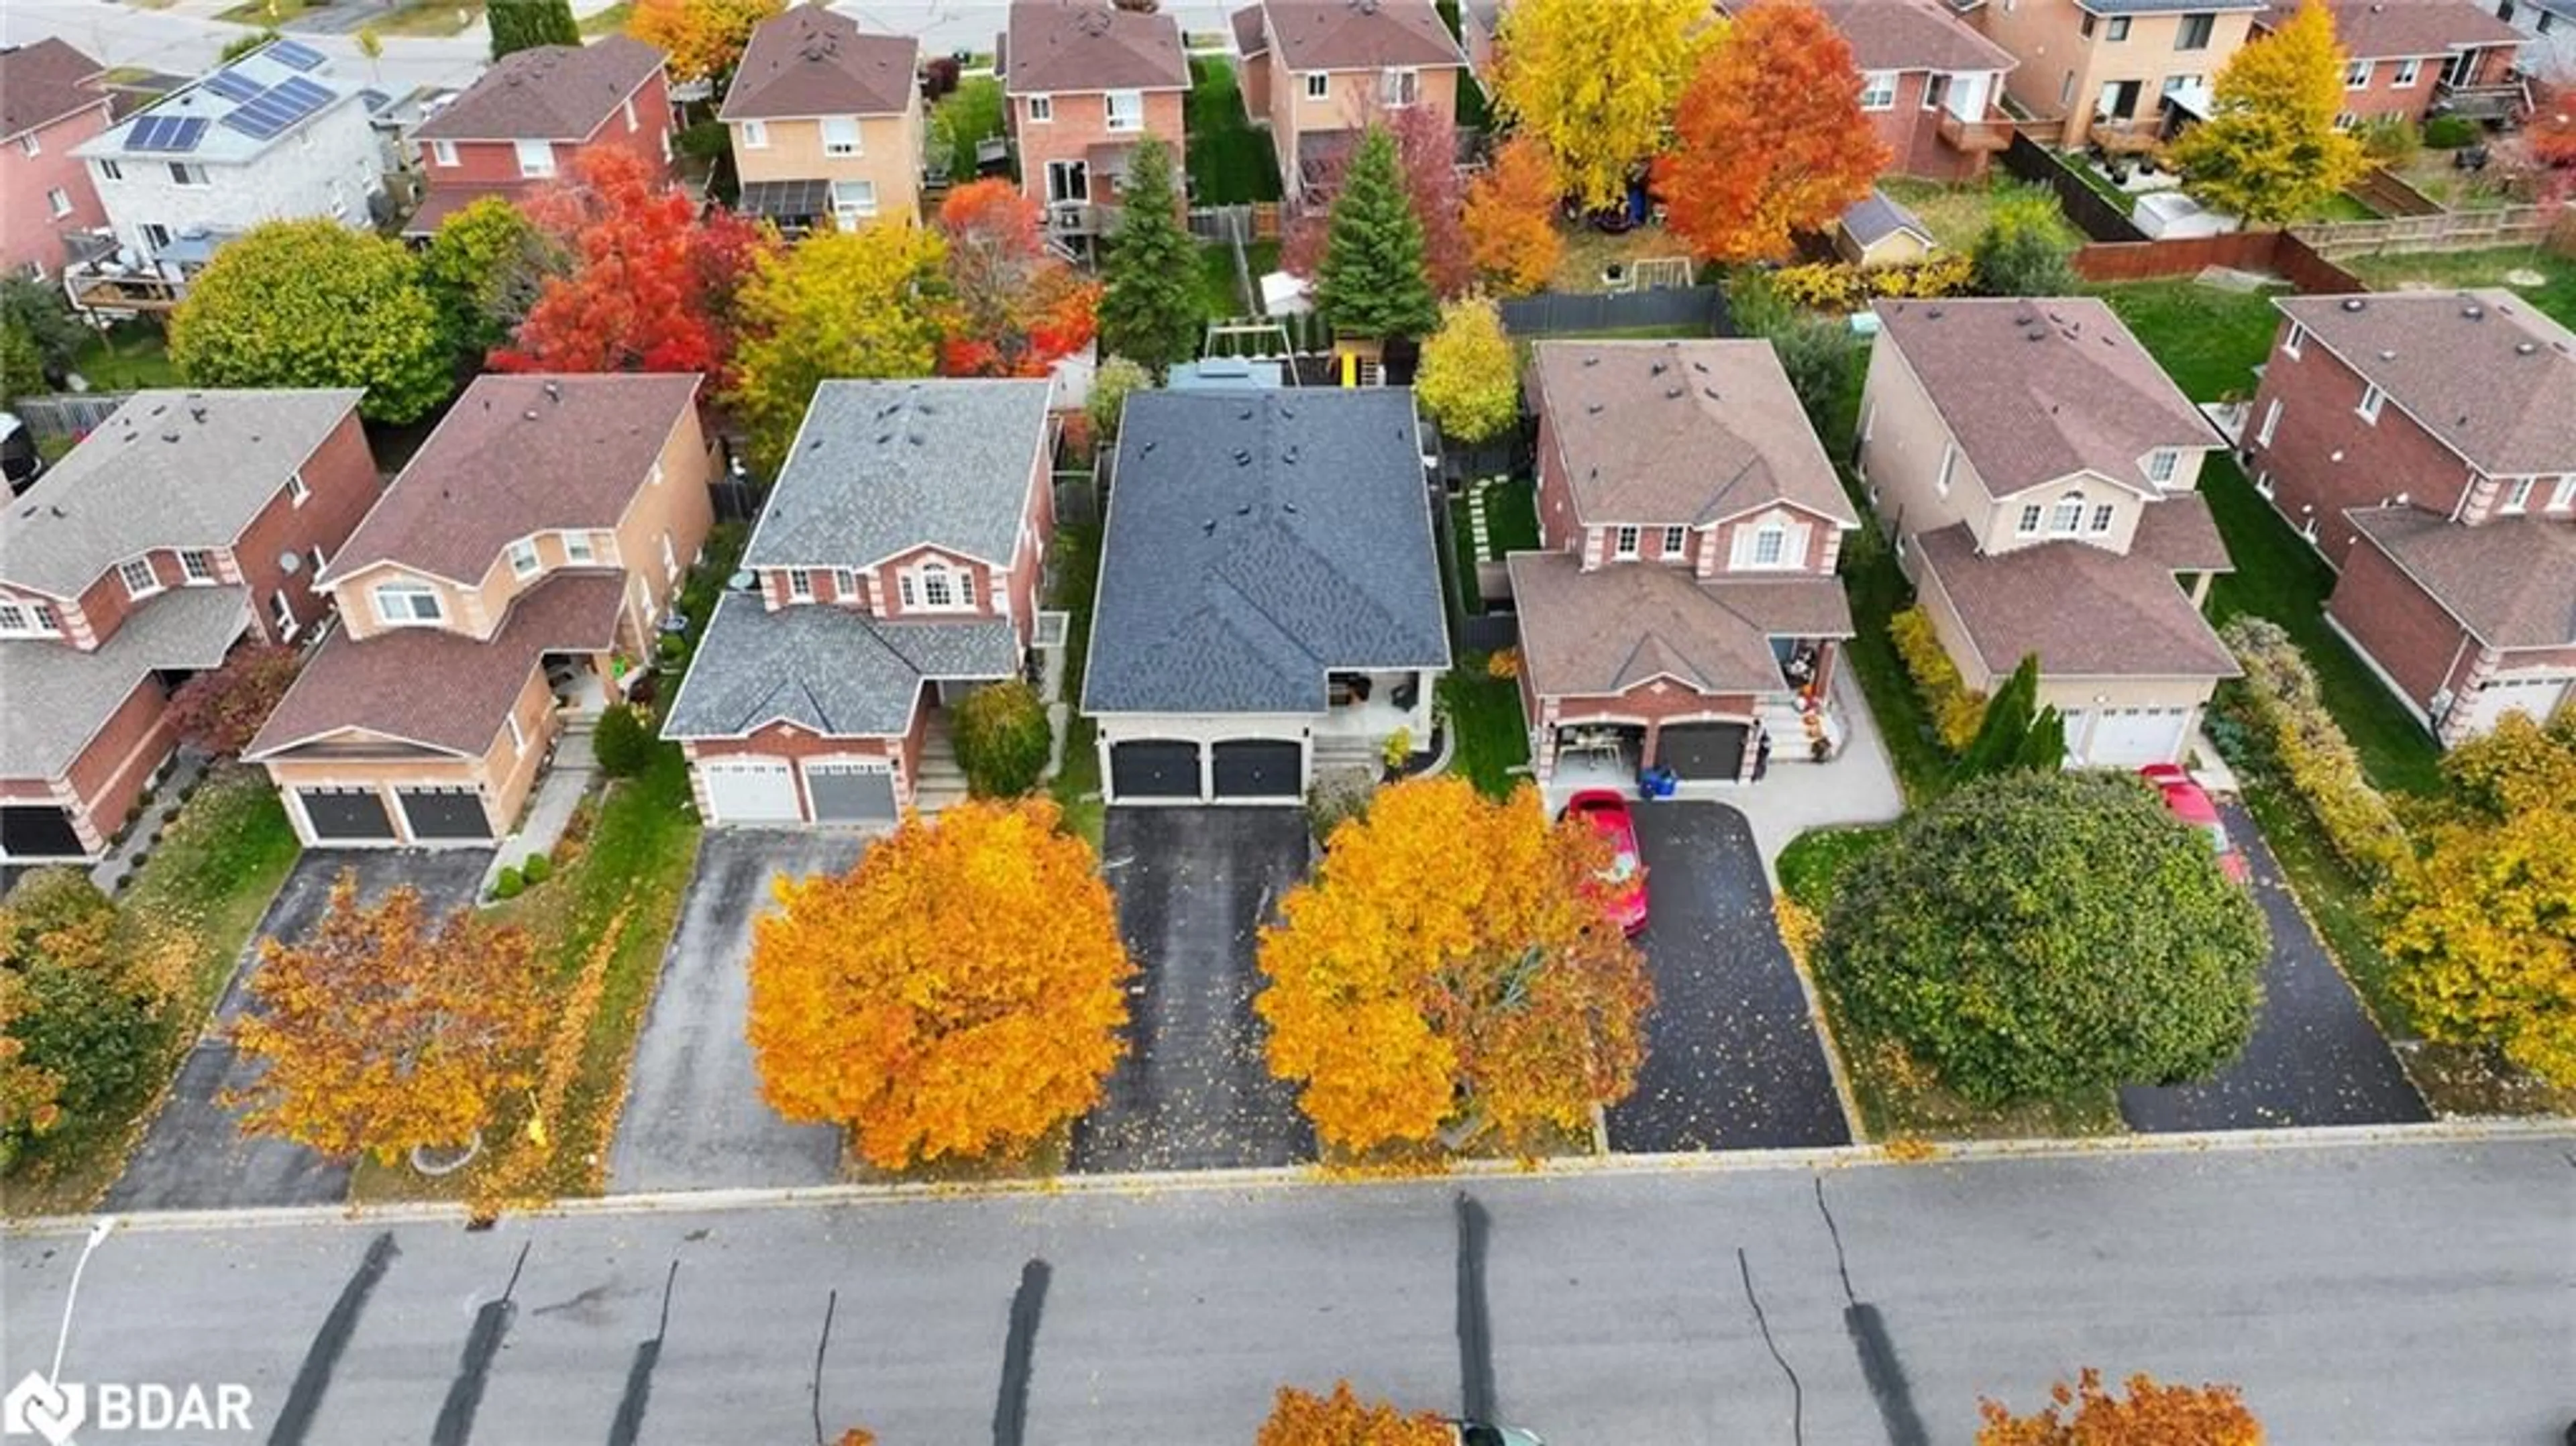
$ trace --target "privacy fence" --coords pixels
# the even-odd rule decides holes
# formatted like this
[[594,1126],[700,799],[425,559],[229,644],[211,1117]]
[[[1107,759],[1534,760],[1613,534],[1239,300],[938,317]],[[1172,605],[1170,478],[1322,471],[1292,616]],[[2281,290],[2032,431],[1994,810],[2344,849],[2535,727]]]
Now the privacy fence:
[[1697,333],[1715,336],[1732,334],[1723,290],[1715,286],[1694,286],[1612,293],[1545,292],[1501,301],[1500,310],[1505,329],[1515,336],[1536,337],[1657,328],[1688,328]]
[[2056,195],[2067,218],[2091,240],[2106,243],[2136,243],[2149,239],[2120,208],[2096,191],[2056,153],[2032,140],[2029,135],[2018,133],[2000,158],[2005,171],[2019,179],[2047,185]]
[[60,394],[20,396],[7,402],[7,409],[15,414],[36,438],[79,437],[97,428],[133,394],[129,393],[68,393]]
[[2253,231],[2207,237],[2087,245],[2073,254],[2072,263],[2079,276],[2091,282],[2116,282],[2194,275],[2211,266],[2280,275],[2302,294],[2338,294],[2370,290],[2358,277],[2322,257],[2297,234],[2279,231]]

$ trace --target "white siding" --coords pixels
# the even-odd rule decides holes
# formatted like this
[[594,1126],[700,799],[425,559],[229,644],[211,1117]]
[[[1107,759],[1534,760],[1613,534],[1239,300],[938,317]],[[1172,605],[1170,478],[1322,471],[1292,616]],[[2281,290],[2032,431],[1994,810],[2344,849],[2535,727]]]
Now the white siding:
[[94,182],[120,245],[150,255],[143,229],[148,223],[166,227],[173,237],[196,226],[219,232],[239,232],[268,220],[331,217],[333,182],[347,211],[342,220],[353,229],[369,228],[368,198],[384,190],[383,156],[362,104],[352,96],[311,119],[303,129],[312,135],[309,146],[294,132],[281,136],[248,165],[207,164],[208,184],[183,187],[172,180],[167,162],[189,157],[125,155],[117,158],[123,179],[107,180],[91,165]]

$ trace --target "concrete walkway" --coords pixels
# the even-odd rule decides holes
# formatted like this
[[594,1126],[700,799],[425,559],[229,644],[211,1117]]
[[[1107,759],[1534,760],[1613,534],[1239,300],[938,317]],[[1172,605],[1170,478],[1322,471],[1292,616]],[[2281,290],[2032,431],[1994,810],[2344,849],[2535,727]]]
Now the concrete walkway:
[[592,721],[586,719],[571,723],[556,744],[555,751],[524,814],[519,828],[502,841],[482,882],[480,897],[488,898],[502,868],[521,866],[531,854],[551,855],[582,800],[599,776],[592,740]]
[[1833,686],[1836,705],[1849,736],[1841,753],[1827,764],[1789,760],[1776,751],[1763,781],[1728,788],[1710,796],[1739,809],[1749,821],[1765,870],[1776,879],[1776,858],[1797,835],[1820,827],[1893,821],[1904,812],[1904,798],[1874,718],[1849,666],[1837,670]]
[[211,764],[209,756],[195,749],[183,747],[173,754],[168,771],[146,797],[144,811],[105,857],[89,869],[92,882],[103,893],[113,897],[131,878],[137,868],[139,856],[150,850],[154,836],[167,827]]

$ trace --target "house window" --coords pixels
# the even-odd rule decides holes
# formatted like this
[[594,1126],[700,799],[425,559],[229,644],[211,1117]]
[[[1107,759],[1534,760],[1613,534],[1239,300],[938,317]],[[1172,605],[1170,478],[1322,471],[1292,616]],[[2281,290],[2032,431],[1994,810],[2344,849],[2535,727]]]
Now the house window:
[[2052,510],[2050,525],[2051,532],[2057,534],[2073,534],[2078,530],[2084,510],[2084,497],[2079,491],[2062,497]]
[[299,630],[300,626],[286,593],[281,590],[269,594],[269,606],[277,637],[280,642],[290,642]]
[[2576,474],[2559,476],[2548,504],[2548,510],[2554,512],[2576,511]]
[[2041,504],[2024,504],[2020,511],[2016,528],[2017,535],[2026,536],[2034,536],[2040,532],[2043,523],[2045,510]]
[[531,539],[520,539],[509,544],[507,555],[513,576],[523,581],[535,575],[540,570],[540,561],[537,548]]
[[110,181],[122,181],[123,175],[120,164],[113,160],[101,160],[96,163],[96,168],[99,179]]
[[1387,69],[1381,73],[1379,90],[1381,103],[1392,108],[1404,107],[1416,104],[1419,98],[1419,71],[1412,69]]
[[2181,51],[2207,49],[2211,43],[2214,29],[2214,15],[2210,13],[2185,14],[2178,28],[2175,49]]
[[180,552],[180,558],[185,578],[189,583],[212,583],[218,580],[213,555],[209,550],[191,549]]
[[2365,89],[2369,85],[2373,67],[2372,62],[2366,59],[2359,59],[2348,62],[2344,75],[2344,87],[2349,90]]
[[1661,555],[1668,560],[1682,561],[1687,548],[1687,528],[1682,526],[1668,526],[1663,529]]
[[1861,108],[1866,111],[1883,111],[1892,108],[1895,100],[1897,77],[1896,72],[1874,71],[1864,73],[1860,97]]
[[2385,392],[2375,384],[2367,384],[2356,409],[2361,418],[2375,425],[2385,401]]
[[622,102],[622,112],[625,128],[630,135],[639,128],[638,116],[632,96]]
[[1940,109],[1946,97],[1951,77],[1944,74],[1932,74],[1927,77],[1922,91],[1921,108],[1926,111],[1935,111]]
[[2111,531],[2115,520],[2116,510],[2112,503],[2096,504],[2091,518],[2090,531],[2096,534],[2104,534]]
[[23,154],[29,157],[41,155],[41,145],[38,135],[31,131],[20,137],[19,144]]
[[1046,173],[1047,197],[1050,204],[1079,203],[1088,200],[1088,162],[1076,160],[1052,160],[1047,163]]
[[2071,106],[2076,77],[2073,71],[2069,70],[2062,77],[2058,106],[2062,110]]
[[745,120],[740,123],[740,139],[744,148],[753,150],[766,149],[768,145],[765,123],[759,120]]
[[2334,128],[2339,131],[2349,131],[2355,128],[2360,122],[2360,118],[2356,112],[2344,111],[2338,113],[2333,122]]
[[659,544],[667,579],[676,580],[680,574],[681,566],[670,534],[666,531],[659,536]]
[[2161,485],[2173,481],[2178,465],[2178,453],[2171,449],[2159,449],[2150,455],[2147,471],[2149,479]]
[[286,493],[293,505],[299,507],[309,498],[309,490],[299,471],[291,472],[286,485]]
[[2529,502],[2538,480],[2532,477],[2520,477],[2508,483],[2505,498],[2500,507],[2501,512],[2508,515],[2520,514],[2527,511]]
[[2130,35],[2131,17],[2125,15],[2112,17],[2108,26],[2106,40],[2111,43],[2124,42]]
[[874,180],[833,181],[831,195],[835,218],[853,230],[858,222],[876,216],[878,211]]
[[1310,72],[1304,76],[1304,95],[1307,100],[1325,100],[1329,94],[1329,75],[1324,72]]
[[59,218],[69,215],[73,208],[71,198],[66,190],[59,188],[50,188],[46,194],[47,204],[52,217]]
[[2294,360],[2301,358],[2308,335],[2306,328],[2300,324],[2291,323],[2282,345],[2283,354]]
[[526,741],[520,724],[514,712],[505,715],[505,724],[512,743],[513,753],[515,757],[524,752]]
[[836,600],[849,601],[857,599],[861,594],[854,570],[843,568],[832,569],[832,582]]
[[1144,124],[1143,97],[1141,90],[1112,90],[1104,95],[1105,125],[1112,132],[1141,130]]
[[1946,443],[1936,481],[1936,488],[1939,495],[1946,497],[1951,488],[1956,459],[1955,445]]
[[168,170],[173,184],[182,187],[202,187],[208,185],[208,175],[205,167],[196,163],[168,163]]
[[309,550],[308,556],[313,572],[318,577],[326,568],[326,557],[323,549],[317,545]]
[[566,533],[563,540],[567,562],[572,565],[590,565],[596,560],[592,537],[585,532]]
[[1757,530],[1754,537],[1751,561],[1754,567],[1776,567],[1781,565],[1786,551],[1786,529],[1776,523],[1768,523]]
[[1621,559],[1634,559],[1640,555],[1641,541],[1640,529],[1633,525],[1621,525],[1614,530],[1613,557]]
[[147,246],[155,251],[168,247],[172,240],[172,235],[166,226],[156,223],[145,223],[140,229]]
[[379,620],[388,625],[439,622],[443,620],[443,603],[436,590],[424,584],[401,582],[380,584],[373,589],[372,600]]
[[551,142],[539,140],[521,140],[513,143],[520,176],[527,178],[550,178],[556,174],[555,154]]
[[127,560],[119,565],[119,576],[130,598],[140,599],[161,590],[162,585],[148,559],[139,558]]
[[2255,440],[2259,446],[2268,447],[2272,444],[2282,414],[2283,404],[2279,398],[2273,398],[2267,406]]
[[931,560],[900,578],[903,606],[928,611],[955,611],[975,608],[973,574],[953,569],[941,562]]
[[437,167],[452,168],[458,164],[457,153],[453,142],[445,140],[437,140],[432,143],[433,162]]
[[58,620],[52,608],[44,604],[0,603],[0,635],[50,636],[59,632]]
[[2079,25],[2079,33],[2082,38],[2090,39],[2094,36],[2097,26],[2097,17],[2089,11],[2081,14]]
[[860,123],[855,117],[824,117],[821,122],[822,145],[825,156],[850,157],[861,154],[861,140]]
[[2411,88],[2419,83],[2421,63],[2420,58],[2407,58],[2398,63],[2392,77],[2392,87],[2401,90]]
[[1053,97],[1048,94],[1038,94],[1027,97],[1027,117],[1029,121],[1037,123],[1048,123],[1052,121]]
[[811,571],[795,567],[787,572],[789,597],[796,601],[812,601],[815,597]]

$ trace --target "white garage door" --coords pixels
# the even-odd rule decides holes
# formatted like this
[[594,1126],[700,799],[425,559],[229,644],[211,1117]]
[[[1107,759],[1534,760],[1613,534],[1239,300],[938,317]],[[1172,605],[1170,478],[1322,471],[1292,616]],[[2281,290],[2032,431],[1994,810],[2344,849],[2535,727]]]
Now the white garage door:
[[2493,679],[2459,705],[2466,710],[2468,732],[2473,735],[2488,732],[2508,713],[2517,710],[2527,712],[2536,720],[2545,721],[2568,693],[2569,679],[2552,677],[2540,679],[2506,678]]
[[2173,761],[2180,755],[2184,729],[2191,712],[2189,708],[2115,708],[2098,711],[2084,761],[2097,767],[2135,766],[2147,763]]
[[802,822],[798,796],[789,763],[779,759],[729,759],[704,761],[698,766],[706,787],[711,823],[727,824]]

